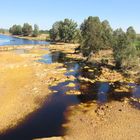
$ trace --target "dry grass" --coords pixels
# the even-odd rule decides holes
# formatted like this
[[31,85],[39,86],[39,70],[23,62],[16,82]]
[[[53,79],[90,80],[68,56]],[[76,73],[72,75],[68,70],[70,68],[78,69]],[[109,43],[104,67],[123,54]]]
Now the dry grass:
[[28,36],[16,36],[16,37],[24,39],[35,40],[45,41],[49,39],[49,34],[40,34],[40,35],[36,37]]
[[111,49],[109,50],[102,50],[95,54],[91,55],[90,59],[89,57],[89,62],[95,62],[95,63],[99,62],[99,63],[103,60],[108,60],[108,63],[112,65],[114,65],[113,62],[114,64],[113,51]]

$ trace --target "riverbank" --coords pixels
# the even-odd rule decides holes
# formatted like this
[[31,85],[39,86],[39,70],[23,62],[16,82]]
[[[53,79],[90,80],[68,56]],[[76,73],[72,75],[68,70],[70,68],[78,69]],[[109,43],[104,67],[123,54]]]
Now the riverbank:
[[57,67],[61,67],[64,65],[59,63],[50,64],[46,64],[35,62],[44,54],[50,53],[47,51],[49,50],[43,50],[42,46],[37,45],[39,46],[34,46],[30,47],[22,46],[24,49],[28,50],[28,53],[19,54],[13,51],[1,52],[0,53],[0,68],[1,66],[0,73],[0,92],[1,90],[0,99],[1,104],[0,109],[0,133],[4,132],[8,129],[12,128],[16,126],[21,122],[30,114],[41,107],[43,103],[51,93],[49,86],[52,85],[59,83],[64,76],[65,69],[59,70],[58,72]]
[[23,39],[33,40],[38,41],[45,41],[49,40],[49,34],[41,34],[36,37],[28,36],[13,36],[15,37]]
[[[69,96],[67,97],[76,96],[81,100],[79,104],[74,106],[70,106],[64,114],[67,121],[62,125],[67,131],[64,137],[58,138],[59,139],[64,139],[68,140],[77,139],[90,140],[94,139],[101,140],[108,139],[110,140],[119,138],[122,139],[138,139],[140,134],[139,130],[139,117],[140,113],[133,102],[135,102],[139,105],[139,100],[136,98],[132,98],[132,92],[135,85],[135,80],[125,76],[120,72],[111,67],[114,66],[113,61],[108,62],[111,65],[92,65],[91,62],[85,63],[86,59],[82,57],[82,55],[74,53],[76,48],[79,44],[56,44],[54,45],[40,45],[22,46],[22,50],[23,49],[27,50],[27,53],[19,53],[12,51],[8,51],[0,52],[0,65],[3,69],[0,69],[0,77],[1,75],[0,84],[1,95],[0,99],[1,103],[0,112],[0,133],[4,132],[10,128],[17,126],[22,122],[33,112],[41,108],[45,100],[47,100],[49,96],[54,94],[57,92],[50,89],[54,85],[59,87],[59,90],[65,91],[64,87],[57,86],[60,84],[61,86],[63,82],[79,80],[78,85],[78,91],[74,90],[65,93]],[[54,62],[49,64],[45,63],[39,63],[35,60],[40,60],[42,55],[50,53],[50,50],[53,55],[53,53],[62,53],[61,60],[60,62]],[[72,64],[77,62],[79,64],[81,63],[78,73],[83,73],[78,77],[64,75],[67,71],[66,67],[68,62]],[[102,101],[100,97],[104,98],[105,93],[105,99],[109,97],[106,104],[100,104],[97,102]],[[75,86],[74,82],[68,85],[70,89]],[[112,58],[112,53],[109,51],[106,55]],[[70,71],[72,73],[75,71],[71,68]],[[50,48],[49,52],[46,48]],[[19,45],[19,49],[21,49]],[[102,94],[103,96],[99,95]]]
[[15,45],[9,46],[11,45],[4,46],[0,46],[0,52],[12,51],[13,50],[22,49],[29,50],[37,48],[47,48],[47,45],[42,45],[44,44],[40,45]]
[[127,102],[115,102],[107,103],[106,105],[98,106],[93,102],[94,103],[86,104],[82,104],[75,107],[71,107],[68,112],[68,123],[64,125],[67,129],[68,130],[66,136],[63,138],[66,140],[80,140],[78,139],[87,140],[94,140],[92,139],[101,140],[139,140],[140,136],[140,125],[139,127],[140,122],[139,115],[140,115],[140,111],[134,108]]

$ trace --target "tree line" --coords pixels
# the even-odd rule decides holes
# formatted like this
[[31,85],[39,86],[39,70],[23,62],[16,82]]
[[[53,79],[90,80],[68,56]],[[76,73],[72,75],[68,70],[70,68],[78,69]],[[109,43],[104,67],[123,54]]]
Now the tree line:
[[9,30],[8,29],[0,28],[0,33],[4,34],[9,32]]
[[[50,37],[50,40],[55,42],[58,41],[67,43],[71,43],[78,42],[80,45],[79,50],[80,48],[80,52],[86,57],[90,57],[93,54],[97,53],[101,50],[103,50],[112,49],[116,66],[117,68],[130,69],[140,64],[139,60],[140,52],[140,47],[136,41],[138,41],[140,37],[136,35],[136,32],[132,26],[128,27],[127,31],[125,33],[121,28],[114,30],[112,28],[108,20],[101,21],[99,17],[95,17],[89,16],[88,18],[84,20],[80,27],[78,25],[74,20],[70,19],[65,19],[61,21],[56,21],[52,26],[52,27],[49,32],[47,30],[45,31],[42,30],[41,33],[49,33]],[[34,24],[34,30],[33,28],[30,24],[26,23],[25,22],[23,26],[19,25],[13,25],[9,30],[10,33],[14,35],[20,35],[27,36],[31,35],[35,37],[39,35],[40,31],[38,25]]]
[[65,19],[62,21],[58,21],[54,23],[50,31],[50,39],[53,41],[74,42],[76,42],[75,41],[80,43],[80,50],[84,56],[89,57],[93,54],[97,53],[101,50],[112,49],[113,51],[114,58],[116,65],[117,68],[130,69],[140,64],[139,59],[140,51],[138,51],[138,49],[135,44],[136,39],[136,32],[132,26],[128,27],[127,31],[125,33],[121,28],[114,30],[112,29],[109,23],[107,20],[101,21],[99,17],[93,17],[91,16],[84,20],[79,29],[76,22],[70,19]]
[[19,25],[13,25],[9,30],[9,32],[13,35],[17,35],[28,36],[32,35],[30,36],[37,37],[39,34],[39,27],[36,23],[34,26],[34,30],[32,26],[33,25],[27,24],[29,23],[24,23],[24,25],[23,26]]

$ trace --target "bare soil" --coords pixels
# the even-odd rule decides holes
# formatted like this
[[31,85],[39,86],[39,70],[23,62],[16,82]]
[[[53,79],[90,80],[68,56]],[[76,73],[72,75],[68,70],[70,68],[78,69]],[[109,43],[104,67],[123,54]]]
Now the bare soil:
[[64,138],[66,140],[80,140],[78,139],[87,140],[135,140],[139,140],[140,138],[140,121],[139,117],[140,115],[140,111],[132,107],[130,104],[122,102],[111,102],[104,106],[99,107],[92,103],[86,107],[86,104],[80,105],[76,107],[72,107],[69,111],[70,111],[68,116],[69,123],[65,125],[67,129],[68,129],[67,134]]
[[[64,65],[62,64],[57,63],[51,64],[46,65],[48,64],[37,63],[35,60],[39,59],[42,54],[43,56],[42,50],[38,49],[38,50],[34,49],[36,50],[31,50],[31,52],[27,54],[16,54],[13,52],[0,52],[0,104],[1,102],[0,111],[0,134],[8,129],[16,126],[22,121],[31,113],[39,108],[43,103],[51,92],[49,88],[50,85],[54,85],[60,82],[64,78],[64,74],[65,70],[57,70],[57,67],[60,67]],[[48,52],[44,51],[44,55]]]

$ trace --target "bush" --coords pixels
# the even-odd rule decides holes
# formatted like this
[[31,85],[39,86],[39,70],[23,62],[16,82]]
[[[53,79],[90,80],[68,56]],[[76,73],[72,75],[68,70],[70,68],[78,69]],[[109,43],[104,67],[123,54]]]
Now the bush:
[[39,34],[39,27],[36,23],[34,26],[33,34],[32,35],[33,37],[37,37]]
[[27,23],[24,23],[22,30],[24,36],[28,36],[32,34],[32,26]]
[[50,37],[52,41],[58,41],[60,39],[59,34],[59,30],[61,22],[55,22],[52,27],[52,28],[49,33],[50,33]]
[[19,25],[13,25],[9,30],[9,32],[13,35],[22,35],[22,27]]

